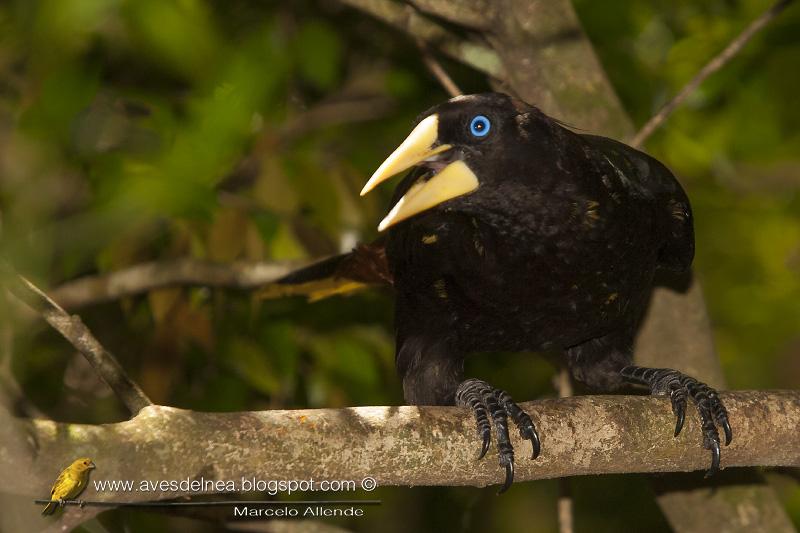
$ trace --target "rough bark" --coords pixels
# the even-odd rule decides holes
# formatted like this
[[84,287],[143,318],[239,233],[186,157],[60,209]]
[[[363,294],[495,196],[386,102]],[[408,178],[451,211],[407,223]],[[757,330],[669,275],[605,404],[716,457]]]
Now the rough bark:
[[[371,475],[380,486],[453,485],[483,486],[500,483],[504,475],[491,451],[484,460],[475,460],[479,446],[472,417],[462,409],[447,407],[381,407],[224,413],[205,413],[150,405],[129,421],[104,425],[63,424],[50,421],[14,419],[0,412],[4,429],[24,438],[0,441],[0,476],[16,481],[3,490],[43,498],[61,466],[80,456],[91,456],[98,467],[91,479],[98,480],[163,480],[196,479],[238,481],[243,477],[267,480],[360,480]],[[711,457],[702,447],[698,419],[690,411],[683,434],[673,438],[674,419],[668,399],[645,396],[583,396],[523,403],[537,425],[542,438],[542,454],[537,460],[528,459],[529,444],[514,436],[518,481],[580,475],[640,472],[681,472],[707,469]],[[722,455],[722,466],[800,466],[800,450],[795,441],[800,419],[800,391],[748,391],[723,394],[738,436]],[[144,501],[179,497],[185,492],[98,493],[90,484],[82,499]]]

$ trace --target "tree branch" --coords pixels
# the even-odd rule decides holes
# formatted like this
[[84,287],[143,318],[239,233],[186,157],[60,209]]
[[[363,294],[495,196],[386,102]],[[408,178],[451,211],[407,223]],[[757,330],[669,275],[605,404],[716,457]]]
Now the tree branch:
[[104,348],[83,323],[79,316],[69,314],[53,300],[23,276],[18,276],[18,283],[13,283],[9,288],[12,293],[34,309],[56,330],[82,354],[133,415],[137,413],[143,408],[153,403],[128,375],[113,355]]
[[678,93],[651,118],[631,140],[629,144],[634,147],[640,147],[647,138],[666,121],[669,116],[711,75],[720,69],[739,53],[755,34],[765,27],[768,23],[782,12],[794,0],[779,0],[751,23],[716,56],[709,61]]
[[[370,475],[382,486],[451,485],[483,486],[500,483],[504,476],[491,451],[486,460],[476,461],[479,444],[472,417],[462,409],[451,407],[380,407],[227,413],[204,413],[150,405],[129,421],[97,426],[55,423],[51,421],[8,419],[16,435],[28,435],[25,457],[0,452],[0,476],[16,480],[6,488],[16,493],[42,497],[59,467],[80,455],[91,456],[98,467],[92,479],[155,480],[207,479],[238,482],[242,477],[266,480],[299,479],[359,480]],[[585,396],[524,403],[542,435],[543,453],[536,461],[525,457],[530,445],[515,435],[511,437],[517,453],[516,480],[521,481],[579,475],[643,472],[671,472],[707,469],[711,456],[701,445],[702,439],[697,416],[687,416],[686,427],[678,439],[673,437],[674,418],[668,399],[645,396]],[[722,394],[736,432],[736,440],[722,452],[722,466],[800,466],[800,448],[796,442],[800,416],[800,391],[748,391]],[[179,497],[183,492],[153,492],[97,493],[90,484],[83,499],[142,501]]]
[[417,45],[421,52],[423,61],[428,69],[440,84],[451,97],[455,97],[464,94],[461,90],[455,83],[449,75],[435,58],[425,42],[420,39],[416,39]]
[[133,295],[168,286],[191,285],[240,289],[251,289],[274,281],[305,264],[297,261],[275,262],[237,262],[225,264],[189,258],[175,260],[150,262],[131,266],[108,274],[82,277],[65,283],[51,291],[51,297],[65,308],[74,309],[93,304]]
[[495,51],[484,43],[477,40],[461,38],[422,15],[412,8],[390,0],[338,0],[343,4],[353,7],[378,19],[413,37],[419,38],[451,57],[493,78],[502,79],[506,76],[502,64]]

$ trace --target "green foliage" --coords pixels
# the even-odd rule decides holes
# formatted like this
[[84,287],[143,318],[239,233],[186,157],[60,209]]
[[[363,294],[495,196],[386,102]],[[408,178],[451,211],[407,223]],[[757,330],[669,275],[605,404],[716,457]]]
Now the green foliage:
[[342,46],[340,37],[326,22],[318,20],[311,20],[302,23],[296,38],[296,60],[299,71],[303,79],[311,84],[320,91],[332,90],[340,79],[342,59]]

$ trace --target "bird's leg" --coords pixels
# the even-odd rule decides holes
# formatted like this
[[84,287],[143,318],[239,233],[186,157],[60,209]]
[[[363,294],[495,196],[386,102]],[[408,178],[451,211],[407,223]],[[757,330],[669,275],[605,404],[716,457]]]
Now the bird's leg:
[[530,440],[532,444],[532,458],[535,459],[540,454],[540,441],[535,427],[530,417],[515,403],[507,392],[493,387],[484,381],[476,379],[468,379],[460,383],[455,394],[456,404],[471,409],[476,419],[478,434],[482,440],[482,444],[479,459],[483,458],[488,450],[491,440],[491,426],[494,425],[500,462],[506,471],[505,481],[499,493],[505,492],[513,482],[514,474],[514,452],[510,440],[508,428],[509,416],[519,430],[522,439]]
[[654,395],[669,395],[676,420],[674,435],[678,435],[683,427],[687,402],[687,397],[692,399],[700,415],[705,448],[711,450],[712,457],[711,466],[705,476],[710,476],[718,471],[720,460],[720,438],[717,425],[721,426],[725,434],[725,446],[732,441],[732,432],[729,422],[727,412],[715,389],[699,381],[676,370],[659,368],[649,368],[630,365],[623,368],[620,372],[621,376],[630,383],[648,386]]
[[463,379],[463,357],[453,345],[442,341],[432,343],[426,336],[410,335],[398,340],[397,368],[403,380],[404,396],[410,405],[455,405],[469,408],[476,418],[478,433],[482,440],[482,445],[479,459],[484,457],[491,442],[491,429],[494,424],[501,467],[505,468],[506,476],[501,493],[508,489],[513,481],[514,473],[514,454],[508,432],[508,417],[514,422],[523,438],[531,441],[533,449],[532,458],[538,457],[540,449],[540,441],[532,420],[512,399],[507,392],[497,389],[479,379]]
[[58,498],[58,503],[59,507],[64,508],[66,504],[64,498]]
[[83,509],[86,503],[84,500],[80,499],[79,502],[79,508]]

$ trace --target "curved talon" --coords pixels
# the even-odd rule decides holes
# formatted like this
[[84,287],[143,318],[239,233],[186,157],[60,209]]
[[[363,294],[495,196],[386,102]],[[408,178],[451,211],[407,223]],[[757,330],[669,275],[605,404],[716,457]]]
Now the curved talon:
[[491,443],[492,426],[494,427],[498,453],[500,457],[500,465],[505,467],[506,473],[505,481],[498,494],[505,492],[513,482],[514,474],[514,451],[510,440],[508,424],[510,419],[517,427],[522,438],[531,441],[532,449],[532,460],[539,456],[541,449],[541,443],[534,424],[529,415],[519,407],[505,391],[495,388],[483,381],[475,379],[468,379],[461,383],[455,393],[456,404],[470,409],[475,417],[479,436],[482,441],[478,460],[482,459],[487,453]]
[[505,481],[503,485],[497,494],[499,495],[504,493],[509,489],[513,482],[514,476],[514,466],[513,462],[508,462],[505,466],[506,474]]
[[536,459],[540,455],[541,449],[541,443],[538,434],[535,430],[531,432],[530,438],[532,445],[532,452],[531,459]]
[[720,444],[715,440],[711,440],[709,447],[711,451],[712,457],[711,467],[709,469],[706,473],[704,477],[707,478],[713,475],[719,471],[720,461]]
[[728,446],[732,440],[732,430],[727,418],[722,422],[722,425],[725,436],[725,446]]
[[491,440],[491,435],[489,431],[483,433],[482,445],[480,453],[478,457],[478,460],[482,459],[486,454],[490,446]]
[[720,470],[720,436],[717,428],[721,427],[725,434],[725,443],[726,447],[732,440],[732,431],[726,410],[716,390],[706,384],[675,370],[639,367],[632,365],[619,370],[621,375],[628,382],[649,386],[652,394],[660,395],[670,391],[673,412],[676,417],[675,434],[676,438],[683,428],[688,397],[692,400],[700,416],[704,447],[710,450],[712,455],[711,465],[706,474],[707,478]]
[[685,419],[685,407],[682,403],[678,408],[678,412],[676,414],[676,424],[674,432],[674,437],[677,437],[680,433],[684,425]]
[[529,415],[518,406],[505,391],[500,391],[499,396],[507,413],[519,429],[519,433],[522,438],[531,441],[532,449],[531,459],[536,459],[540,453],[541,447],[539,437],[534,424]]

